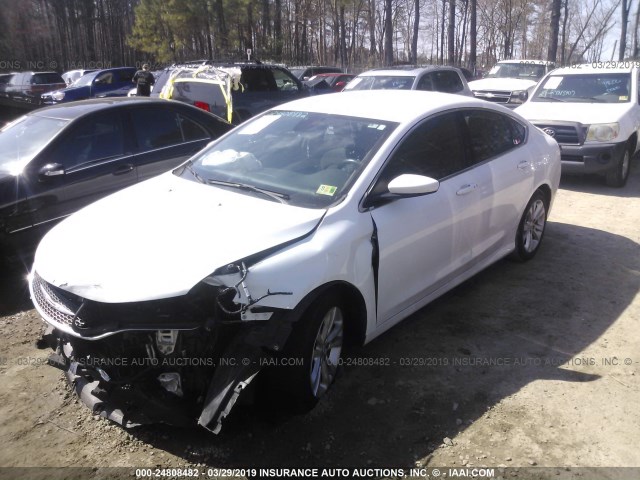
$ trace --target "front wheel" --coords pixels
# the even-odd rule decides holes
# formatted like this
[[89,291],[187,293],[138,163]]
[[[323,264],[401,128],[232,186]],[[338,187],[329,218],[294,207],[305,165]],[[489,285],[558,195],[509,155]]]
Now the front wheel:
[[281,357],[286,365],[280,365],[268,373],[268,389],[277,391],[281,401],[295,410],[306,411],[313,407],[328,390],[335,379],[340,362],[344,341],[345,324],[344,309],[338,295],[330,294],[321,297],[312,303],[294,327]]
[[631,155],[630,148],[625,148],[624,152],[614,169],[613,169],[607,173],[605,179],[607,186],[618,188],[623,187],[626,183],[630,173]]
[[513,256],[518,260],[523,261],[527,261],[534,257],[540,246],[545,232],[548,206],[548,202],[544,194],[539,190],[534,193],[526,207],[519,224],[516,236],[516,248]]

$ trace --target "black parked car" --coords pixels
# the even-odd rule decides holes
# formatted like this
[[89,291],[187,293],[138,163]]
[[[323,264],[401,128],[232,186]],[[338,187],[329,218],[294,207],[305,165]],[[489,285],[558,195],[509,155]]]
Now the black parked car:
[[41,96],[46,93],[58,89],[63,88],[67,85],[59,73],[53,72],[37,72],[30,71],[26,72],[21,72],[14,74],[8,83],[5,89],[5,93],[9,99],[15,102],[37,106],[42,103]]
[[[276,65],[257,63],[215,63],[211,65],[216,68],[227,69],[239,69],[241,72],[239,89],[232,90],[232,98],[233,110],[232,123],[236,125],[268,109],[283,103],[301,98],[310,95],[308,91],[296,77],[286,69]],[[185,77],[175,79],[171,88],[164,87],[162,96],[185,102],[216,114],[224,118],[228,118],[226,101],[219,85],[214,81],[207,81],[205,71],[200,78]],[[153,92],[159,92],[157,84]]]
[[110,193],[161,173],[178,165],[211,141],[229,130],[232,126],[216,116],[180,102],[148,98],[126,99],[94,99],[38,109],[16,120],[0,130],[0,248],[2,252],[0,259],[14,256],[19,251],[31,251],[44,233],[57,222],[80,208]]

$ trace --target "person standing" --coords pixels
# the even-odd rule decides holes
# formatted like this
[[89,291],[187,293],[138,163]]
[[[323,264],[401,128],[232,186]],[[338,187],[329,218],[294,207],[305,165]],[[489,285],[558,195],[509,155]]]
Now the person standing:
[[138,70],[133,77],[132,81],[137,84],[137,96],[150,96],[151,86],[155,83],[155,79],[153,75],[149,70],[149,65],[145,63],[142,67],[142,70]]

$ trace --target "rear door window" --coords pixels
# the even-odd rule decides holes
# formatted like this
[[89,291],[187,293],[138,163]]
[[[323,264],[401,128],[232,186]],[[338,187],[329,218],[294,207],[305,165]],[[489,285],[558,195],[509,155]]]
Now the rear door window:
[[131,117],[136,133],[136,139],[140,151],[147,151],[170,146],[182,143],[183,139],[181,127],[181,122],[176,112],[170,110],[158,108],[139,108],[131,111]]
[[278,87],[271,71],[265,68],[243,68],[241,80],[247,91],[277,91]]
[[132,79],[135,72],[134,72],[127,70],[121,70],[116,72],[117,76],[117,80],[115,81],[122,82],[130,82]]
[[521,124],[515,120],[499,113],[480,110],[465,111],[463,115],[469,131],[470,145],[473,159],[473,163],[479,163],[490,158],[504,153],[524,143],[526,135],[526,128]]
[[433,83],[435,90],[447,93],[455,93],[463,90],[464,88],[463,84],[457,72],[448,70],[443,71],[439,71],[431,73]]

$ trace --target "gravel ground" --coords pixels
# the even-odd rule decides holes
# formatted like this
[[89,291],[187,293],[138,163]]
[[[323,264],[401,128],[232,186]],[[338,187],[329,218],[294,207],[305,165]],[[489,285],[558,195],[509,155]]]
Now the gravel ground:
[[[544,244],[534,260],[524,265],[503,260],[417,313],[370,344],[351,352],[334,388],[315,410],[305,415],[276,415],[249,402],[236,406],[218,437],[200,429],[182,429],[159,425],[126,430],[94,416],[69,392],[60,372],[44,364],[48,352],[35,348],[43,324],[31,306],[22,275],[2,271],[0,280],[0,467],[90,467],[82,476],[106,477],[104,467],[127,467],[119,473],[130,479],[136,467],[165,468],[363,468],[370,478],[391,475],[375,468],[495,468],[495,476],[530,478],[570,478],[585,476],[584,467],[640,467],[640,413],[638,406],[640,387],[640,296],[640,163],[636,158],[630,182],[624,189],[609,189],[596,177],[564,179],[549,220]],[[72,470],[16,470],[0,468],[0,478],[30,477],[34,478],[71,477]],[[639,478],[640,472],[610,468],[591,471],[593,478]],[[366,366],[372,359],[389,359],[387,366]]]

